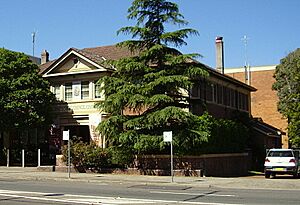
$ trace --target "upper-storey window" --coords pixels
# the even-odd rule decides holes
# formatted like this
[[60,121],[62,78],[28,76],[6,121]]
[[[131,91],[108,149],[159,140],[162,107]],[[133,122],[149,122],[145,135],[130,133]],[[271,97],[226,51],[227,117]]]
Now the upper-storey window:
[[53,88],[53,92],[57,100],[60,100],[61,93],[60,90],[60,85],[54,85]]
[[230,106],[234,108],[236,107],[236,94],[238,92],[232,89],[230,89]]
[[71,101],[72,99],[73,92],[72,91],[72,83],[66,83],[65,86],[65,101]]
[[72,81],[74,82],[66,83],[65,84],[65,90],[64,88],[65,96],[65,101],[77,101],[83,99],[83,100],[90,99],[90,82],[88,81]]
[[248,111],[249,109],[249,105],[248,100],[249,100],[247,95],[242,93],[239,93],[238,95],[239,109],[240,109]]
[[206,82],[205,91],[205,95],[206,101],[211,102],[212,102],[213,98],[213,86],[209,81],[207,84]]
[[81,99],[88,99],[89,97],[89,82],[87,81],[82,81],[81,84]]
[[217,99],[218,97],[217,91],[218,89],[216,88],[218,88],[217,84],[213,84],[212,87],[212,102],[217,103]]
[[96,81],[94,81],[94,85],[95,85],[94,87],[95,91],[95,96],[93,97],[97,98],[101,98],[101,94],[100,89],[101,85],[96,83],[98,82]]
[[230,88],[229,88],[225,86],[223,86],[223,105],[228,106],[230,106]]

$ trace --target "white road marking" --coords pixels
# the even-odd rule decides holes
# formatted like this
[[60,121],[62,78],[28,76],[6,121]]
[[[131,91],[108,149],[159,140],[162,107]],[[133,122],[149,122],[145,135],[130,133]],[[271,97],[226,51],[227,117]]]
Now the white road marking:
[[32,200],[47,201],[67,203],[74,204],[99,204],[104,205],[104,204],[108,205],[131,204],[156,204],[160,203],[173,204],[184,204],[205,205],[241,205],[239,204],[231,204],[219,203],[197,202],[180,201],[168,200],[142,199],[133,198],[111,197],[92,196],[84,195],[75,195],[71,194],[53,193],[33,192],[23,191],[0,190],[0,196],[18,198],[28,199]]
[[236,195],[228,195],[214,194],[206,193],[208,194],[204,193],[193,193],[179,192],[175,192],[159,191],[150,191],[150,193],[168,194],[178,195],[182,195],[197,196],[210,196],[225,197],[236,197]]

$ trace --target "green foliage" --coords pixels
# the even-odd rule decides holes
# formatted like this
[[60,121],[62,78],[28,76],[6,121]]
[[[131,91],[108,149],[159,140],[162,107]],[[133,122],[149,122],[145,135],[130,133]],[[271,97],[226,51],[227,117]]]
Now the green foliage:
[[110,154],[111,158],[111,166],[116,167],[126,168],[127,167],[132,163],[134,155],[131,153],[133,153],[130,147],[120,147],[112,146],[108,148],[107,149]]
[[[74,166],[78,168],[97,170],[104,167],[109,167],[111,163],[110,162],[110,155],[108,151],[101,148],[95,144],[93,143],[89,144],[81,141],[77,141],[73,142],[73,140],[70,145],[71,161],[71,162]],[[63,161],[67,162],[68,160],[68,147],[64,146],[62,151],[63,155]]]
[[56,99],[50,91],[48,82],[38,75],[38,66],[31,61],[25,54],[14,52],[1,48],[0,49],[0,116],[1,114],[0,123],[0,131],[22,128],[37,127],[49,125],[53,119],[50,115],[51,111],[51,103]]
[[194,122],[194,126],[190,128],[191,133],[185,133],[185,137],[180,139],[175,139],[174,143],[175,145],[174,151],[175,149],[176,154],[185,155],[197,155],[207,153],[224,153],[241,152],[245,150],[248,146],[249,135],[249,131],[247,127],[243,124],[239,122],[231,120],[225,119],[216,119],[207,113],[202,114],[204,115],[198,117]]
[[[133,56],[110,62],[114,66],[115,70],[112,75],[101,78],[98,82],[103,85],[102,90],[106,96],[106,100],[96,105],[101,110],[111,114],[108,119],[100,123],[98,130],[107,137],[110,146],[125,147],[132,151],[132,154],[138,154],[154,152],[158,153],[166,151],[166,146],[162,144],[162,132],[168,130],[172,130],[174,138],[177,140],[178,147],[185,142],[185,138],[197,138],[196,142],[207,135],[198,135],[194,125],[198,118],[187,111],[189,108],[189,91],[193,83],[193,79],[207,76],[202,65],[192,60],[198,54],[182,54],[177,50],[168,46],[179,46],[187,44],[184,40],[191,34],[197,34],[196,30],[186,28],[170,32],[165,31],[165,24],[169,23],[180,26],[188,24],[180,13],[176,4],[165,0],[134,0],[131,7],[128,10],[128,19],[135,19],[137,22],[135,26],[130,26],[119,29],[118,33],[131,34],[134,40],[130,40],[119,43],[119,46],[124,47],[132,51]],[[125,114],[130,110],[132,114]]]
[[201,145],[203,145],[203,143],[207,142],[209,138],[211,135],[211,130],[213,125],[212,120],[213,119],[209,114],[205,113],[201,116],[198,116],[194,118],[193,122],[188,125],[189,133],[184,130],[179,129],[178,131],[180,134],[178,135],[183,137],[175,137],[173,143],[174,148],[174,152],[178,155],[197,155],[202,153],[201,149]]
[[242,152],[248,147],[249,135],[249,129],[244,125],[242,123],[231,120],[223,119],[215,119],[211,117],[207,117],[207,124],[209,124],[208,128],[210,133],[207,138],[207,141],[200,145],[199,150],[203,153],[227,153]]
[[281,114],[288,119],[288,133],[291,144],[296,147],[300,147],[300,85],[300,49],[297,49],[289,54],[281,60],[280,64],[276,67],[275,76],[276,81],[273,85],[273,89],[277,91],[277,94],[279,98],[278,109]]

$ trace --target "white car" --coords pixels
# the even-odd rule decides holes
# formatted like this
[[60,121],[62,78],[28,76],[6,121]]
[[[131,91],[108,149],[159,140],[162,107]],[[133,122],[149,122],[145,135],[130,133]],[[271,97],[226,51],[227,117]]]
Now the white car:
[[267,153],[264,164],[265,172],[265,178],[270,178],[271,174],[274,178],[277,174],[290,174],[294,176],[296,178],[298,175],[299,156],[299,152],[298,151],[294,151],[291,149],[271,149],[267,151]]

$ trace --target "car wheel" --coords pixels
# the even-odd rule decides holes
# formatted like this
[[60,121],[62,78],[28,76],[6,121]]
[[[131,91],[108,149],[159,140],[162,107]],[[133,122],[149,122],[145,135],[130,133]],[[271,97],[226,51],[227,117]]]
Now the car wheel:
[[293,173],[293,178],[298,178],[298,173]]
[[270,178],[270,174],[271,175],[269,172],[265,172],[265,178]]

